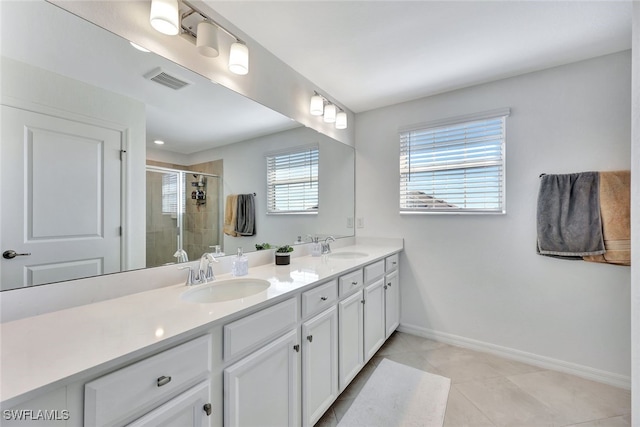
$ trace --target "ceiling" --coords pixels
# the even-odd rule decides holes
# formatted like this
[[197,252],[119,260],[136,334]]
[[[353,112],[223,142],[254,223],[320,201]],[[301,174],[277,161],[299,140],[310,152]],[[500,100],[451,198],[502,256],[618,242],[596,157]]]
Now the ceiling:
[[631,48],[631,1],[344,1],[225,1],[203,0],[211,7],[271,52],[314,83],[323,91],[357,113],[431,95],[625,50]]

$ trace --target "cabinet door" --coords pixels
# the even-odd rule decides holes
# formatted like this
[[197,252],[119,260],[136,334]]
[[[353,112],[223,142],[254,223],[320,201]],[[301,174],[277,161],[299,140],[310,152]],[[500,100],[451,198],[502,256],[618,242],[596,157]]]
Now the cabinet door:
[[400,314],[399,285],[398,272],[396,270],[386,276],[385,287],[385,318],[386,338],[388,338],[396,329],[399,326]]
[[383,344],[385,340],[385,325],[384,278],[382,278],[364,288],[364,347],[365,363],[369,360]]
[[364,365],[364,353],[363,292],[361,291],[339,302],[338,306],[339,314],[339,381],[340,391],[343,391]]
[[[211,412],[210,401],[210,382],[206,381],[186,391],[127,426],[130,427],[204,427],[209,425],[209,416]],[[207,403],[209,406],[209,411],[207,411]]]
[[293,330],[224,370],[224,426],[275,426],[280,427],[289,426],[293,427],[300,425],[300,406],[299,402],[300,390],[299,359],[300,349],[297,330]]
[[335,399],[338,393],[338,312],[336,306],[334,306],[306,322],[302,326],[302,340],[303,344],[302,353],[302,382],[303,386],[302,403],[303,426],[313,426]]

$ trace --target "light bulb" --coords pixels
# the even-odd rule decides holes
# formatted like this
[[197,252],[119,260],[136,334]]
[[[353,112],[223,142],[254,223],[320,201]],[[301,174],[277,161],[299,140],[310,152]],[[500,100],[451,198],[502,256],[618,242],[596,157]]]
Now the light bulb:
[[249,63],[249,54],[247,46],[244,43],[236,42],[231,45],[229,57],[229,63],[228,67],[231,72],[238,75],[245,75],[248,73]]
[[179,8],[177,0],[152,0],[150,14],[150,23],[155,30],[167,35],[177,35],[179,32]]
[[327,104],[325,107],[323,120],[327,123],[334,123],[336,120],[336,106],[332,104]]
[[346,129],[347,127],[347,116],[345,112],[341,111],[336,114],[336,118],[335,125],[336,129]]
[[208,21],[201,21],[197,27],[197,34],[196,45],[199,53],[204,56],[211,57],[215,57],[219,56],[217,30],[219,29]]
[[319,95],[315,95],[311,97],[310,106],[310,114],[316,116],[318,116],[323,115],[324,111],[324,99]]

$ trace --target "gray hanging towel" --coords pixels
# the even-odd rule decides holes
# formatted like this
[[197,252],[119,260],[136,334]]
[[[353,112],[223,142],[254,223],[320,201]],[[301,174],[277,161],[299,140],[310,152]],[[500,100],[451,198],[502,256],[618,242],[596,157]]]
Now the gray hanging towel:
[[599,194],[599,174],[595,172],[584,172],[579,173],[555,175],[551,174],[541,176],[537,210],[537,248],[539,254],[574,259],[582,259],[582,256],[603,254],[605,250],[600,213]]
[[239,194],[237,200],[237,210],[236,227],[235,231],[240,235],[245,236],[250,236],[255,235],[256,231],[255,222],[255,203],[253,194]]

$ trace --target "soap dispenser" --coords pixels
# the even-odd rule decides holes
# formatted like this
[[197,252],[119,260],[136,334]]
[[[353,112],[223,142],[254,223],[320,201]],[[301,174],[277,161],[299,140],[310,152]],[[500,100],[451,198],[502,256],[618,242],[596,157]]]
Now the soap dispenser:
[[237,251],[237,255],[233,262],[232,267],[232,275],[236,277],[243,276],[248,274],[248,257],[243,254],[243,250],[240,246]]
[[322,255],[322,246],[320,242],[319,241],[319,237],[315,236],[310,236],[312,241],[311,254],[314,257],[318,257]]

